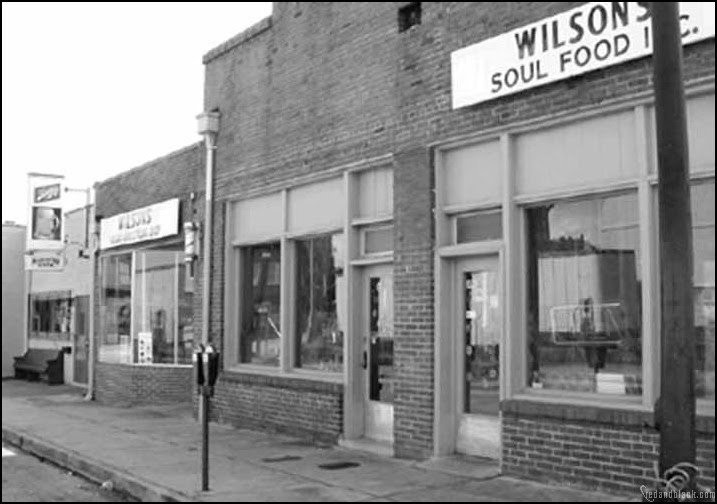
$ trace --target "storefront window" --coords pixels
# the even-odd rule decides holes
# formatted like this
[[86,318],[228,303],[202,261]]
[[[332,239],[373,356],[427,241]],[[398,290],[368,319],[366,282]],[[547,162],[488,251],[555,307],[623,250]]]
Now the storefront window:
[[278,366],[279,362],[281,342],[280,309],[280,264],[281,258],[280,245],[277,243],[245,248],[242,253],[243,259],[242,274],[243,278],[241,295],[242,303],[240,350],[240,362],[273,366]]
[[696,370],[695,391],[698,398],[715,400],[715,185],[713,181],[692,185],[691,192],[693,238],[693,260],[694,274],[693,278],[694,298],[695,352],[695,366]]
[[624,395],[640,395],[642,391],[641,316],[641,288],[637,194],[631,194],[552,203],[527,210],[528,236],[528,385],[532,388]]
[[132,363],[131,346],[131,278],[132,254],[123,254],[102,258],[102,268],[100,308],[100,321],[101,337],[99,351],[99,361],[113,363]]
[[[71,325],[71,299],[42,299],[34,298],[32,305],[32,333],[69,333]],[[39,336],[35,334],[32,336]]]
[[103,258],[103,294],[101,310],[104,329],[102,344],[100,350],[100,360],[106,362],[144,364],[190,364],[193,344],[193,297],[191,283],[187,283],[183,254],[175,250],[149,250],[135,252],[133,285],[130,273],[132,262],[131,254]]
[[341,283],[343,279],[343,234],[334,234],[297,241],[296,245],[296,304],[295,367],[333,372],[343,372],[343,344],[345,319],[341,315],[339,298],[343,291]]

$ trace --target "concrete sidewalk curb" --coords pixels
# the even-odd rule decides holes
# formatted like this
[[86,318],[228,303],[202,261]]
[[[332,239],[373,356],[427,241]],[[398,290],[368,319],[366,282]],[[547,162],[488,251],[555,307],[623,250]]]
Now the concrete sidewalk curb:
[[105,463],[66,448],[61,447],[41,438],[29,434],[17,428],[2,426],[2,442],[15,447],[25,452],[47,460],[62,468],[69,470],[99,484],[108,481],[112,481],[115,491],[129,496],[142,502],[191,502],[196,500],[190,496],[172,489],[150,482]]

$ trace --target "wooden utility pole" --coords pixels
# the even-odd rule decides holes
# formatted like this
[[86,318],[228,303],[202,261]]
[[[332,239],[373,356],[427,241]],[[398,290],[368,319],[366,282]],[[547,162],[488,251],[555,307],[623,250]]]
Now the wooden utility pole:
[[654,57],[654,88],[657,134],[659,225],[659,243],[661,286],[661,378],[659,406],[660,454],[659,459],[660,473],[680,462],[695,462],[694,334],[692,229],[690,199],[688,149],[682,65],[682,48],[679,15],[679,4],[675,2],[651,2]]

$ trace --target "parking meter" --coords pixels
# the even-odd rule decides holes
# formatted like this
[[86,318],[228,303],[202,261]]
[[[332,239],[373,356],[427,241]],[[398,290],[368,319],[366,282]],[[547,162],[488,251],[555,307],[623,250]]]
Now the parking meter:
[[194,351],[192,354],[193,372],[193,381],[197,387],[197,392],[200,393],[205,382],[203,367],[203,361],[204,347],[200,344]]
[[213,397],[214,386],[218,377],[219,365],[219,354],[215,349],[213,345],[209,344],[202,355],[203,364],[202,368],[204,384],[208,389],[209,395]]

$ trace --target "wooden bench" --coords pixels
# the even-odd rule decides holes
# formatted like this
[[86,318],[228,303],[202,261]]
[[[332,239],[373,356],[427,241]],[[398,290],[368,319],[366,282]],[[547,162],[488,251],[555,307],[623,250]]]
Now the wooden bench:
[[28,349],[24,355],[14,357],[15,378],[39,379],[44,374],[47,378],[48,384],[60,384],[64,383],[64,352],[60,350]]

